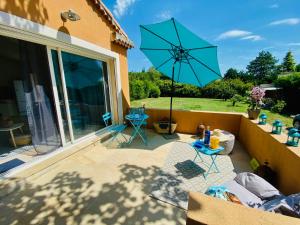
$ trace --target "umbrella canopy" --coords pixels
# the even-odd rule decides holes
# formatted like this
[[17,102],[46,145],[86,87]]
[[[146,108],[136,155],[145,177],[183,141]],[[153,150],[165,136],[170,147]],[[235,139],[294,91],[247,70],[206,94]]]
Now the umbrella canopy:
[[173,18],[172,19],[159,23],[147,25],[140,25],[141,37],[142,40],[140,48],[158,71],[171,78],[172,78],[172,65],[174,64],[174,80],[177,82],[187,83],[201,87],[214,80],[221,78],[217,57],[217,47],[202,39],[186,28]]
[[[140,25],[141,37],[141,44],[140,48],[158,71],[172,79],[172,94],[174,90],[173,81],[195,85],[201,87],[202,87],[214,80],[222,78],[219,67],[217,57],[217,47],[202,39],[186,28],[173,18],[172,19],[159,23],[147,25]],[[171,123],[172,111],[172,97],[171,95],[170,114],[170,121]]]

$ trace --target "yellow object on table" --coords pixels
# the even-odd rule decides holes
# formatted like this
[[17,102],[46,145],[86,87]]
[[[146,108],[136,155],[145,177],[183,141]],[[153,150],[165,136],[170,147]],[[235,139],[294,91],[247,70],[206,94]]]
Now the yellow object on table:
[[219,148],[220,138],[217,136],[212,136],[210,140],[210,148],[213,149],[218,149]]

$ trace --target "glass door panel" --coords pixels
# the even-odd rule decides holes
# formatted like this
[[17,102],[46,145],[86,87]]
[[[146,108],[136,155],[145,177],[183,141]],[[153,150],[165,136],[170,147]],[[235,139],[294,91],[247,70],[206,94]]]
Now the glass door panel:
[[106,63],[99,60],[89,58],[65,52],[61,52],[68,98],[70,112],[73,131],[74,140],[99,130],[105,126],[102,120],[102,116],[105,112],[110,111],[109,106],[109,94],[107,82],[107,72]]

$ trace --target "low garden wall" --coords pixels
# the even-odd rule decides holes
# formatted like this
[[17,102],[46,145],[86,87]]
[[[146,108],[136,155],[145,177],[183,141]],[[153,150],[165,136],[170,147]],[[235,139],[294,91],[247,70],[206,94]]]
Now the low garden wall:
[[[172,117],[175,122],[176,120],[177,126],[176,131],[180,133],[196,134],[197,127],[200,123],[204,123],[205,125],[210,126],[210,130],[217,129],[221,129],[226,130],[238,136],[240,127],[241,114],[237,113],[231,113],[209,112],[202,111],[184,110],[173,110]],[[153,122],[161,121],[164,118],[169,118],[169,110],[165,109],[146,109],[147,116],[149,114],[148,124],[149,128],[153,128]]]
[[[289,147],[285,145],[287,138],[287,134],[275,135],[270,134],[271,129],[271,125],[258,125],[256,121],[249,120],[245,114],[233,113],[208,112],[200,111],[178,110],[174,110],[172,115],[177,124],[176,132],[183,133],[195,134],[198,124],[203,123],[210,126],[212,130],[215,129],[221,129],[226,130],[234,134],[248,152],[250,156],[256,158],[261,165],[266,161],[268,161],[271,168],[275,170],[278,174],[279,189],[285,194],[300,192],[300,147]],[[150,117],[148,123],[149,128],[152,128],[153,123],[169,117],[169,110],[163,109],[147,109],[146,112]]]
[[277,172],[278,176],[278,183],[280,191],[286,194],[290,194],[300,192],[300,147],[289,147],[285,145],[287,138],[286,134],[276,135],[270,134],[272,127],[269,125],[258,125],[256,121],[252,121],[242,115],[240,126],[239,136],[239,140],[244,147],[252,157],[255,157],[262,165],[265,161],[269,161],[269,166]]

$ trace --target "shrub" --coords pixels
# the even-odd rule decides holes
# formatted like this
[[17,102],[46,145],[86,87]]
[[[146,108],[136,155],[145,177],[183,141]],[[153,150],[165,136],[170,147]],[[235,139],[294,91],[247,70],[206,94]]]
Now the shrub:
[[156,98],[160,97],[161,92],[160,91],[159,87],[155,85],[151,85],[149,92],[149,97],[152,98]]
[[213,98],[225,99],[224,100],[230,99],[235,95],[237,94],[241,96],[246,96],[247,92],[252,88],[253,84],[248,82],[246,83],[239,79],[230,79],[226,80],[218,80],[211,83],[204,87],[202,91],[202,94],[204,97]]
[[300,111],[300,105],[297,100],[299,99],[300,93],[300,73],[298,72],[293,72],[295,73],[291,73],[288,75],[279,76],[279,78],[275,81],[275,85],[281,89],[278,91],[280,96],[282,100],[286,101],[286,107],[284,107],[284,113],[289,114],[298,114]]
[[274,99],[270,98],[264,98],[263,104],[263,108],[268,110],[272,109],[270,108],[273,107],[275,103]]
[[243,102],[245,99],[246,98],[240,95],[236,94],[231,98],[232,106],[235,106],[237,102]]
[[134,100],[146,98],[149,96],[149,91],[147,90],[147,86],[146,82],[139,80],[134,80],[130,82],[130,95],[132,100]]
[[171,86],[171,80],[161,80],[158,84],[159,88],[161,92],[161,96],[167,97],[171,96],[171,94],[176,97],[201,97],[201,88],[192,85],[179,83],[174,83],[174,93],[172,93]]
[[271,107],[271,111],[275,113],[281,113],[286,105],[286,102],[283,100],[277,100],[276,104],[275,104]]

